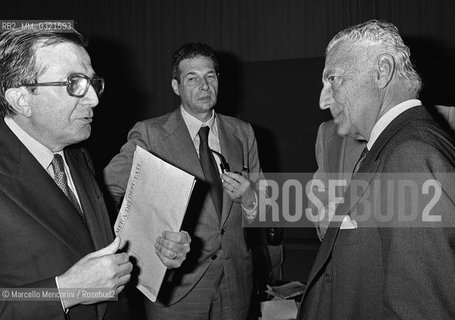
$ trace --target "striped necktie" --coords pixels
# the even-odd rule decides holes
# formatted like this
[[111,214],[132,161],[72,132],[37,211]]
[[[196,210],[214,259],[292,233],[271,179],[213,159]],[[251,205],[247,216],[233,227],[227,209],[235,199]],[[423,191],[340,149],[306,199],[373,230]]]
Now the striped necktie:
[[361,166],[368,153],[368,151],[367,147],[365,147],[362,152],[360,156],[360,157],[355,165],[353,170],[352,177],[357,173]]
[[64,162],[62,156],[59,154],[55,154],[52,163],[51,162],[54,172],[54,180],[59,188],[60,188],[75,208],[79,215],[85,224],[85,219],[84,214],[82,210],[76,197],[68,185],[67,178],[64,168]]

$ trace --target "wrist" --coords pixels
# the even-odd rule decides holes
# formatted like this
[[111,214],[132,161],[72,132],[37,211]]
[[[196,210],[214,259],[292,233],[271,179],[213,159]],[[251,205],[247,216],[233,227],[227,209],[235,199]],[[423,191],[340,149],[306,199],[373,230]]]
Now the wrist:
[[256,194],[253,190],[249,189],[242,198],[242,207],[247,210],[253,210],[256,208],[257,204],[257,198]]

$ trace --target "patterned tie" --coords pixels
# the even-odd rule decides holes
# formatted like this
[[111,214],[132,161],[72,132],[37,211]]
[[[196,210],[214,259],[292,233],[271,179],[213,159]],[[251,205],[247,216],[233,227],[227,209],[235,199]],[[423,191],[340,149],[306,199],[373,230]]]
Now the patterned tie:
[[200,161],[206,181],[209,185],[210,189],[210,194],[216,209],[219,217],[221,217],[222,208],[223,190],[219,173],[216,162],[212,153],[209,148],[208,141],[208,137],[210,128],[207,126],[201,127],[198,134],[200,139],[199,149],[199,153]]
[[360,157],[355,165],[353,170],[352,177],[357,173],[363,162],[367,155],[368,151],[367,147],[365,147],[362,152],[360,156]]
[[76,197],[68,185],[67,181],[67,177],[64,168],[64,164],[62,156],[59,154],[55,154],[52,163],[51,162],[54,172],[54,179],[58,187],[63,191],[66,196],[70,201],[82,219],[85,224],[85,219],[84,214],[78,202]]

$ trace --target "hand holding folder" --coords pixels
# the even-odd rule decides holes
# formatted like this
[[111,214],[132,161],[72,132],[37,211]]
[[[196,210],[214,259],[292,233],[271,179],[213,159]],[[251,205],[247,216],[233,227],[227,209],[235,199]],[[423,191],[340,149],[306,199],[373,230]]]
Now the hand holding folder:
[[[137,145],[125,195],[114,228],[115,233],[121,238],[122,243],[127,241],[127,252],[135,259],[139,271],[137,288],[148,298],[152,301],[156,299],[167,268],[160,259],[170,260],[176,260],[176,265],[185,257],[177,255],[170,257],[170,251],[165,247],[170,244],[164,238],[176,236],[162,232],[168,231],[179,232],[195,181],[193,176],[153,155]],[[181,238],[183,246],[186,239]],[[154,247],[158,249],[159,253],[155,253]],[[159,240],[156,247],[155,240]]]

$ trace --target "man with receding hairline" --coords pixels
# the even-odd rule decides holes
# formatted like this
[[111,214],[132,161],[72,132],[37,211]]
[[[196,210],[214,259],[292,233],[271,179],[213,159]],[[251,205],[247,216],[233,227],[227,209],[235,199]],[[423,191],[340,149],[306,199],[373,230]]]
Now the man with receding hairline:
[[[74,30],[68,33],[34,30],[11,30],[0,35],[0,254],[2,258],[0,265],[0,287],[3,293],[0,308],[0,319],[129,319],[129,311],[124,299],[115,300],[130,278],[132,266],[126,253],[119,252],[120,238],[114,239],[103,197],[95,179],[93,165],[87,151],[76,144],[85,140],[90,136],[94,110],[104,89],[104,80],[95,74],[82,36]],[[186,233],[168,232],[158,239],[156,246],[157,254],[166,266],[173,268],[180,266],[189,250],[189,239]],[[24,290],[24,299],[8,300]],[[49,294],[58,299],[48,299]]]
[[[409,49],[403,42],[396,27],[391,23],[373,20],[343,30],[334,37],[327,47],[325,66],[322,77],[323,85],[320,97],[320,108],[330,110],[339,135],[366,141],[366,146],[353,170],[351,184],[344,196],[344,203],[338,204],[309,276],[297,319],[454,319],[455,282],[451,280],[455,270],[455,227],[455,178],[455,140],[433,120],[417,98],[421,87],[421,81],[411,62]],[[426,219],[423,205],[430,203],[432,195],[424,192],[413,197],[397,196],[389,183],[401,178],[409,179],[404,181],[420,188],[429,183],[442,194],[432,206],[431,217],[440,217],[441,221]]]
[[[251,125],[238,119],[214,112],[218,96],[218,62],[214,51],[209,45],[198,43],[187,43],[175,51],[172,61],[173,67],[171,85],[174,92],[180,99],[180,106],[172,112],[159,117],[138,122],[129,133],[127,141],[105,169],[105,181],[110,192],[119,204],[124,195],[135,149],[138,145],[195,176],[197,180],[183,223],[193,239],[191,252],[181,268],[166,276],[156,302],[145,301],[148,319],[194,319],[239,320],[248,318],[253,285],[251,251],[246,244],[242,223],[243,219],[254,219],[257,212],[256,183],[261,173],[256,140]],[[230,166],[230,171],[221,171],[221,159]]]

